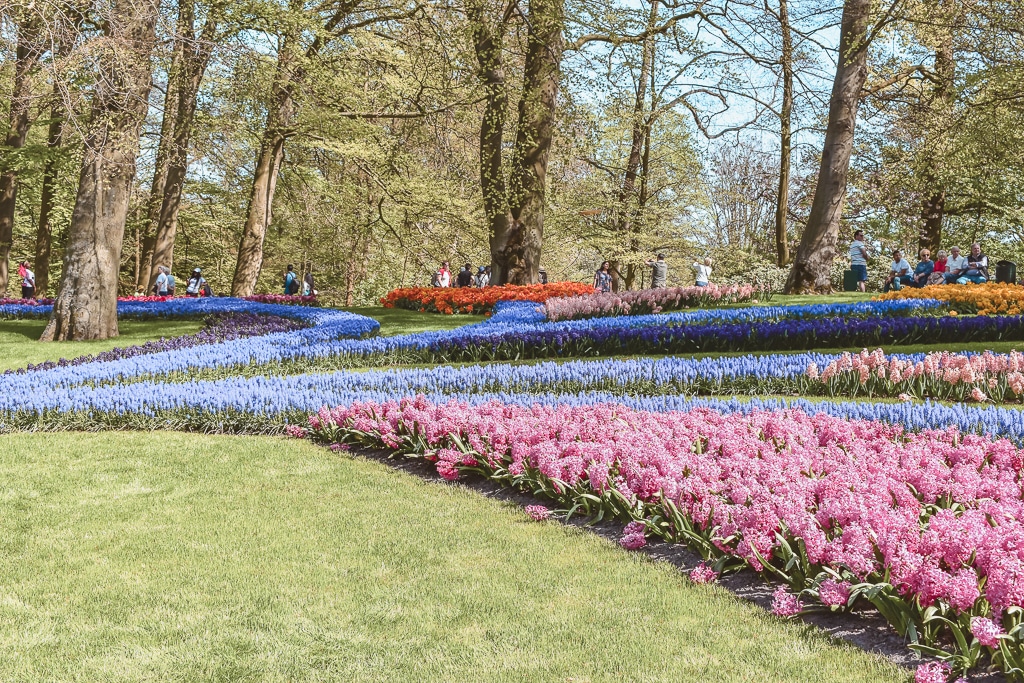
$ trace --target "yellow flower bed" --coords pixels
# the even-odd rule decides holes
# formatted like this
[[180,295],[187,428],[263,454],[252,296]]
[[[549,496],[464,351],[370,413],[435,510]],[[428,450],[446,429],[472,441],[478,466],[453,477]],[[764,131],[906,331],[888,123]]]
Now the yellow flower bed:
[[900,290],[880,295],[876,300],[915,299],[934,299],[946,302],[960,313],[976,313],[980,315],[1017,315],[1024,314],[1024,286],[999,283],[986,283],[978,285],[974,284],[958,285],[933,285],[922,288],[905,287]]

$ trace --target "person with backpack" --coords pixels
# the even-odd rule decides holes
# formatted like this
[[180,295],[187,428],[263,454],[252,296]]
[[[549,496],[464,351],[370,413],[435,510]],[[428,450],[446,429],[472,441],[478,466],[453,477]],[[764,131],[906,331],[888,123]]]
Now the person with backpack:
[[297,274],[294,271],[293,265],[289,263],[284,278],[284,295],[296,295],[299,291],[299,282]]
[[209,289],[205,279],[202,277],[200,268],[195,268],[191,276],[188,281],[186,291],[186,296],[194,298],[209,295],[204,292]]

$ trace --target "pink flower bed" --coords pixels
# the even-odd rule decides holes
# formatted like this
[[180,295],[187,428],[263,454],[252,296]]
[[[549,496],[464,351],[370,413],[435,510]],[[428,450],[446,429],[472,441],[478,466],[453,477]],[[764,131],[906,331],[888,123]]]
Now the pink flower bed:
[[706,287],[686,287],[651,289],[613,293],[600,293],[582,296],[551,298],[544,304],[547,318],[554,321],[625,315],[641,315],[690,308],[703,307],[751,301],[766,294],[762,287],[747,284],[743,285],[710,285]]
[[888,396],[897,396],[902,400],[916,398],[933,398],[945,400],[982,402],[988,400],[1002,401],[1019,400],[1024,396],[1024,354],[1013,351],[1008,354],[985,353],[970,355],[943,352],[929,354],[922,360],[916,361],[886,356],[880,348],[872,352],[865,350],[858,354],[845,353],[821,370],[813,363],[807,368],[807,377],[826,386],[832,395],[853,396],[860,394]]
[[[621,541],[625,548],[641,548],[649,535],[688,544],[703,555],[714,574],[745,565],[787,583],[790,590],[776,591],[776,614],[796,615],[809,599],[836,610],[859,601],[872,601],[914,648],[947,658],[958,669],[969,668],[982,650],[1003,662],[999,642],[1017,657],[1021,652],[1019,637],[998,639],[1020,625],[1024,588],[1024,486],[1020,477],[1024,452],[1010,442],[959,433],[956,429],[910,433],[900,427],[868,421],[851,421],[794,410],[723,415],[709,409],[660,413],[637,412],[615,404],[588,407],[550,406],[517,407],[496,402],[474,407],[455,401],[439,405],[420,399],[325,409],[310,418],[309,434],[319,441],[383,448],[432,461],[445,479],[456,479],[465,468],[518,488],[535,491],[589,514],[613,515],[631,520]],[[973,659],[956,651],[952,631],[975,643]],[[712,578],[702,569],[699,580]]]

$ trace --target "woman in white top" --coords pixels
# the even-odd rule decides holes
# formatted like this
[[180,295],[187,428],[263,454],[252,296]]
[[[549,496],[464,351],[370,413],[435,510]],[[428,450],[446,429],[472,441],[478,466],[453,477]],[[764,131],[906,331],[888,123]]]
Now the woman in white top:
[[710,283],[710,276],[712,272],[712,259],[709,257],[704,259],[703,264],[697,262],[693,263],[693,267],[696,272],[696,286],[701,287],[707,287]]

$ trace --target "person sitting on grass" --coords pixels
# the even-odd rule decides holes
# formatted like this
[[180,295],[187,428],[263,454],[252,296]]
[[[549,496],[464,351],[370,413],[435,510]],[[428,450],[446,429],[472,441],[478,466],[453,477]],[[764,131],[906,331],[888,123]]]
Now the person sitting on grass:
[[966,283],[982,284],[987,282],[989,278],[988,267],[988,257],[982,253],[980,245],[978,242],[971,245],[971,251],[967,258],[967,265],[965,269],[957,280],[957,284],[968,284]]
[[953,246],[947,259],[944,277],[945,284],[949,284],[956,283],[957,281],[967,269],[967,260],[966,256],[962,255],[958,246]]
[[892,262],[890,266],[890,272],[884,283],[883,291],[887,293],[891,289],[899,291],[904,284],[909,285],[913,283],[913,278],[910,274],[910,265],[903,257],[899,249],[892,251]]
[[926,285],[929,277],[932,273],[934,269],[934,263],[930,258],[930,251],[927,249],[921,249],[919,253],[919,262],[915,268],[911,284],[912,286],[920,288]]

